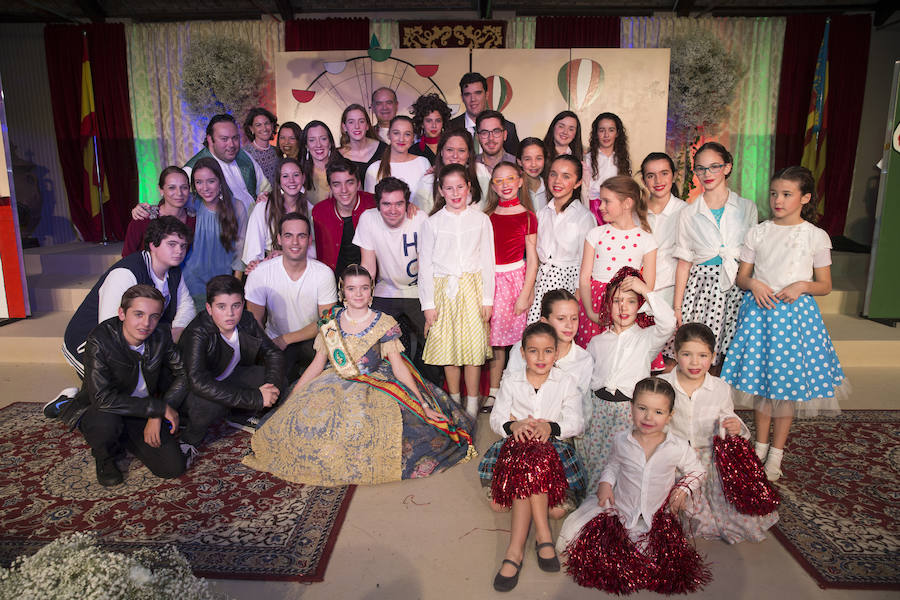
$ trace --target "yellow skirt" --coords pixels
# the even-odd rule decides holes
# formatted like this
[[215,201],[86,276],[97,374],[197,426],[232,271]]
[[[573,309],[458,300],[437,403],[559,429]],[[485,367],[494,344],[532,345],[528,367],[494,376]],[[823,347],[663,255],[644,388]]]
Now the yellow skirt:
[[482,320],[481,312],[483,292],[481,273],[464,273],[459,277],[456,293],[452,299],[448,292],[452,277],[435,277],[435,303],[438,315],[427,336],[423,354],[423,362],[434,365],[481,365],[493,356],[488,340],[489,325]]

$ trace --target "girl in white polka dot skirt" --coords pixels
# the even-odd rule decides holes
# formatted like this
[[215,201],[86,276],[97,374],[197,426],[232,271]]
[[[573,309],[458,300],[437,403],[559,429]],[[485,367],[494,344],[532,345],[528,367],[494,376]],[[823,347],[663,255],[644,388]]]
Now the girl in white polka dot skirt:
[[[738,328],[725,360],[722,378],[750,398],[755,410],[757,456],[764,461],[767,477],[774,482],[782,475],[781,466],[784,448],[794,415],[839,414],[838,395],[847,394],[847,384],[832,343],[813,296],[825,296],[831,291],[831,243],[827,233],[813,225],[816,214],[814,196],[815,182],[809,170],[803,167],[789,167],[774,174],[770,186],[770,203],[772,218],[750,229],[741,249],[737,285],[745,291],[738,318]],[[774,431],[770,442],[770,426],[774,419]]]
[[615,176],[604,181],[599,190],[600,203],[599,208],[604,224],[594,228],[586,235],[579,277],[579,284],[581,308],[578,334],[575,342],[584,349],[593,337],[605,329],[598,324],[600,307],[607,284],[622,267],[630,267],[642,272],[643,278],[650,290],[654,289],[656,270],[657,244],[651,233],[647,218],[646,192],[629,176]]
[[523,193],[522,170],[514,163],[502,161],[493,169],[491,187],[484,211],[489,217],[494,232],[495,274],[494,306],[490,324],[490,342],[494,356],[490,362],[490,392],[482,411],[488,412],[496,397],[506,361],[506,348],[521,340],[526,324],[527,313],[534,300],[534,287],[538,266],[536,250],[537,220],[531,208],[529,195]]
[[478,409],[478,387],[482,364],[493,355],[488,340],[488,324],[493,308],[495,263],[493,233],[489,218],[472,203],[470,175],[463,165],[451,164],[443,167],[438,175],[439,195],[435,203],[435,211],[423,225],[419,250],[419,296],[425,319],[425,343],[422,360],[427,364],[443,365],[450,398],[460,404],[461,379],[465,377],[466,395],[465,411],[474,418]]

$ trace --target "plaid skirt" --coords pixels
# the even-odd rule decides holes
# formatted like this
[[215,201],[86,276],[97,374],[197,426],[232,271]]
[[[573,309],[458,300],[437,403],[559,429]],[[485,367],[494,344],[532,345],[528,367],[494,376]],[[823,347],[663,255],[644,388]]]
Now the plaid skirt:
[[[560,458],[566,477],[569,486],[568,495],[577,506],[585,497],[587,484],[586,473],[582,460],[571,442],[551,438],[550,441]],[[479,465],[478,470],[482,486],[490,488],[493,476],[493,470],[506,438],[497,441],[486,451]]]

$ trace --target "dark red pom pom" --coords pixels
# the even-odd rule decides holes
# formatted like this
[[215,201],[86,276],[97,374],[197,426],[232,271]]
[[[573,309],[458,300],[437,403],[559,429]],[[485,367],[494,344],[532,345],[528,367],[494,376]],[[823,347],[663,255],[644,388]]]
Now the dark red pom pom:
[[510,436],[503,445],[493,470],[492,485],[492,500],[503,506],[511,506],[514,498],[523,499],[535,494],[547,493],[549,507],[557,506],[565,500],[568,484],[564,468],[552,443],[533,440],[518,442]]
[[724,439],[714,436],[714,454],[717,468],[720,476],[725,497],[741,514],[765,516],[778,508],[780,501],[779,494],[767,479],[762,465],[749,441],[737,436],[728,436]]
[[668,509],[668,500],[654,515],[651,529],[646,535],[646,544],[645,553],[654,566],[647,588],[662,594],[685,594],[699,590],[711,581],[711,572],[701,557],[686,539],[681,525],[675,516]]
[[580,531],[577,538],[567,546],[566,570],[579,585],[599,589],[608,593],[629,594],[646,587],[649,577],[648,562],[629,538],[625,527],[614,513],[603,512],[587,523]]

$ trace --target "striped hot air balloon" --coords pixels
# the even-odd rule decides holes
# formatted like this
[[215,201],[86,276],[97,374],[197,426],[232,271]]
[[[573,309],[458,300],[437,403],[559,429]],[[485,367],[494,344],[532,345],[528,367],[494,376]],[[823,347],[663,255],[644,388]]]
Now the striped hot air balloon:
[[598,99],[604,78],[604,71],[600,64],[590,59],[583,58],[569,61],[562,66],[558,74],[558,86],[564,100],[568,103],[571,110],[579,111],[590,105]]
[[500,76],[492,75],[487,78],[487,106],[491,109],[499,111],[503,111],[509,104],[513,96],[513,91],[509,82]]

